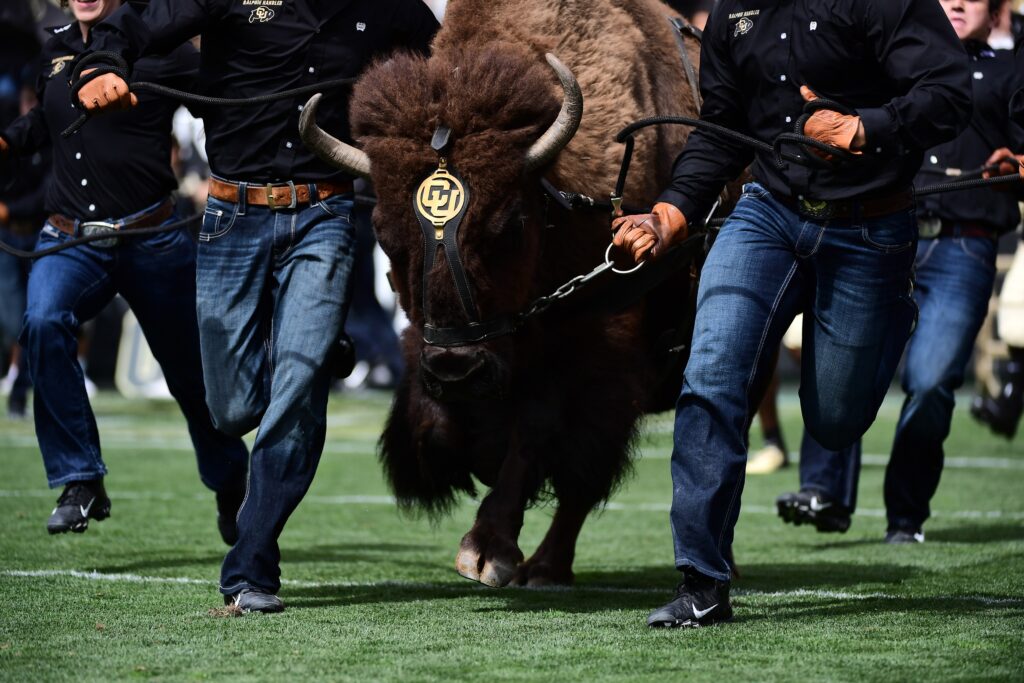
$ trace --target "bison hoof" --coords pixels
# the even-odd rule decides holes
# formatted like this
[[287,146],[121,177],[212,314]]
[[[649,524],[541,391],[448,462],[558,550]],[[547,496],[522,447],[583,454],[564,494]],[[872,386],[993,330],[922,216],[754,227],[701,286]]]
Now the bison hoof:
[[545,563],[528,562],[519,565],[511,583],[516,586],[537,588],[544,587],[565,587],[572,586],[574,582],[574,576],[571,569],[559,569],[552,565]]
[[522,561],[523,556],[516,543],[498,537],[482,538],[480,534],[474,530],[466,534],[462,539],[455,563],[456,571],[463,577],[494,587],[503,587],[511,581],[516,572],[517,565]]

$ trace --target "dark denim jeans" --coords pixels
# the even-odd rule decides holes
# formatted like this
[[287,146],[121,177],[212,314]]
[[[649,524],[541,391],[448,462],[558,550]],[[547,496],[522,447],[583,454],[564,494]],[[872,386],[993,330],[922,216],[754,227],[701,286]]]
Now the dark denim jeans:
[[[195,304],[195,244],[184,230],[177,230],[144,238],[136,238],[114,248],[99,248],[86,244],[38,259],[29,276],[27,305],[21,337],[35,388],[34,419],[50,487],[104,476],[108,472],[102,460],[96,423],[84,386],[83,374],[77,359],[77,332],[80,325],[95,316],[119,292],[134,312],[171,391],[184,413],[197,457],[200,477],[205,485],[215,491],[236,486],[245,479],[248,454],[243,441],[216,431],[207,410],[201,366]],[[37,251],[65,242],[71,238],[47,223],[39,237]]]
[[813,490],[825,494],[846,508],[851,513],[855,512],[861,463],[862,447],[859,438],[852,446],[839,450],[830,450],[821,445],[805,429],[801,445],[799,468],[801,490]]
[[824,447],[841,450],[856,441],[872,422],[894,374],[915,317],[910,282],[917,228],[912,209],[880,218],[817,222],[801,218],[756,183],[746,185],[742,198],[721,231],[705,263],[701,277],[692,349],[677,407],[671,468],[674,488],[671,518],[677,567],[690,566],[707,575],[726,581],[731,573],[723,553],[730,549],[740,506],[747,449],[746,436],[760,388],[771,371],[771,357],[797,311],[805,311],[800,397],[805,426]]
[[949,433],[954,405],[954,391],[962,385],[975,340],[986,315],[995,277],[996,241],[981,237],[945,237],[921,241],[917,251],[915,296],[920,310],[920,320],[908,346],[902,382],[906,397],[897,426],[892,452],[886,473],[884,489],[889,529],[918,529],[930,515],[929,503],[938,486],[944,461],[943,443]]
[[209,405],[216,426],[238,436],[259,426],[251,457],[247,495],[238,515],[239,540],[226,556],[222,569],[221,590],[227,596],[247,587],[277,593],[280,586],[280,553],[277,540],[286,522],[310,486],[322,452],[326,429],[326,408],[331,378],[328,358],[342,330],[349,298],[349,282],[355,242],[351,219],[352,195],[333,196],[311,206],[276,211],[246,204],[244,183],[237,204],[209,198],[199,242],[197,285],[200,334]]
[[[943,442],[949,433],[954,405],[954,391],[962,385],[975,340],[985,317],[994,282],[997,247],[995,240],[975,237],[944,237],[920,241],[917,249],[915,298],[920,310],[918,325],[908,344],[902,383],[907,396],[899,420],[884,485],[889,529],[918,530],[930,515],[929,503],[939,484],[944,459]],[[842,451],[830,451],[805,436],[800,463],[801,487],[822,491],[853,509],[860,469],[860,443]]]

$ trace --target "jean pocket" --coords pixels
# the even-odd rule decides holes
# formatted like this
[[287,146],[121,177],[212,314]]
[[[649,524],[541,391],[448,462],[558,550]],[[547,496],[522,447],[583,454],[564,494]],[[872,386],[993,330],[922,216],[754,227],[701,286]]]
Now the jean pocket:
[[986,270],[994,270],[997,251],[997,243],[993,240],[981,237],[969,237],[967,238],[956,238],[961,250],[967,257],[986,268]]
[[182,227],[177,228],[163,233],[159,233],[140,239],[135,245],[139,250],[154,254],[165,254],[180,248],[183,239],[187,239],[184,234]]
[[211,198],[207,203],[198,237],[199,241],[208,242],[221,237],[231,230],[237,218],[239,205]]
[[351,215],[354,208],[354,203],[350,196],[342,195],[333,195],[320,201],[318,205],[325,213],[332,217],[342,219],[351,223]]
[[768,190],[759,183],[755,182],[743,184],[741,197],[762,198],[766,198],[769,194]]
[[862,238],[865,244],[884,253],[895,253],[905,251],[916,244],[918,229],[913,212],[899,212],[899,213],[871,220],[866,220],[861,227]]

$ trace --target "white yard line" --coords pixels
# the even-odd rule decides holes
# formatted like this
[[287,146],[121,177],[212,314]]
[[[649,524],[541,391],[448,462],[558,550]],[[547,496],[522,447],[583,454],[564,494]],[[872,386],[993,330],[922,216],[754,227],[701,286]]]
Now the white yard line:
[[[732,594],[741,597],[776,598],[814,598],[836,600],[882,600],[933,599],[1003,606],[1024,606],[1024,599],[1012,598],[994,598],[986,596],[944,595],[904,596],[882,593],[857,593],[841,591],[798,589],[790,591],[764,591],[737,589]],[[105,573],[66,569],[46,570],[0,570],[0,575],[15,578],[71,578],[89,581],[152,584],[167,584],[217,586],[213,581],[188,577],[147,576],[128,573]],[[394,581],[357,582],[341,581],[320,582],[310,581],[282,580],[282,586],[301,588],[391,588],[421,590],[439,590],[457,592],[478,592],[498,596],[492,589],[469,583],[441,583]],[[528,589],[533,591],[564,593],[662,594],[668,591],[663,588],[638,588],[583,585],[571,588],[556,587]]]
[[[371,505],[394,506],[397,499],[388,495],[307,495],[303,500],[308,503],[328,505]],[[934,510],[931,516],[935,518],[1024,520],[1024,511],[986,510]],[[178,494],[163,492],[147,492],[117,490],[109,492],[112,500],[212,500],[212,493]],[[668,513],[670,509],[669,503],[639,502],[609,502],[604,509],[610,511],[631,511]],[[0,498],[56,498],[57,492],[50,490],[0,490]],[[773,515],[777,514],[776,507],[743,504],[740,513]],[[855,516],[877,517],[882,518],[886,517],[886,511],[882,509],[856,509]]]

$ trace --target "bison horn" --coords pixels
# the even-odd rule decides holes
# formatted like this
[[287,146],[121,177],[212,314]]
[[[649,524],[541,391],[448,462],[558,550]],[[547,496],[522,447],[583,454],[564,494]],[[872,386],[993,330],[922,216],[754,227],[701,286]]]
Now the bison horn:
[[316,111],[322,95],[317,94],[310,98],[301,113],[299,125],[300,134],[304,144],[322,160],[352,175],[369,179],[371,172],[371,162],[366,153],[331,136],[316,124]]
[[563,90],[563,101],[560,113],[555,121],[549,128],[531,147],[526,154],[525,165],[527,170],[534,170],[547,164],[567,145],[574,136],[580,124],[583,111],[583,97],[578,83],[570,70],[553,54],[547,53],[546,58],[560,80]]

